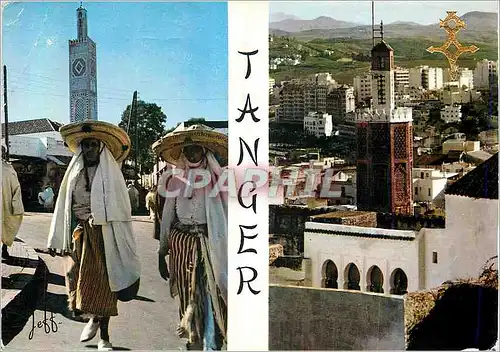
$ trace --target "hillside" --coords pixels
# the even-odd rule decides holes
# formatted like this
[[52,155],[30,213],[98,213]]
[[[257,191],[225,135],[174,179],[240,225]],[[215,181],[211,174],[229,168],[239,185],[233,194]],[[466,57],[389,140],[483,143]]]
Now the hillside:
[[[270,58],[283,57],[299,54],[302,56],[302,64],[295,66],[279,66],[277,71],[270,71],[270,75],[278,81],[302,77],[311,73],[324,72],[331,72],[339,82],[351,84],[354,76],[367,71],[370,64],[369,60],[372,43],[371,39],[333,38],[328,39],[316,38],[308,40],[294,38],[286,37],[274,37],[270,45]],[[442,54],[431,54],[426,51],[428,47],[442,45],[442,40],[425,37],[407,37],[401,36],[386,39],[395,52],[395,64],[406,67],[414,67],[419,65],[426,64],[436,67],[448,68],[448,62]],[[460,56],[459,65],[473,69],[478,61],[486,58],[496,60],[498,55],[497,42],[496,41],[477,41],[473,43],[481,49],[472,55],[467,53]],[[324,50],[329,50],[328,55]]]
[[[321,17],[314,20],[287,19],[286,21],[270,22],[270,34],[288,36],[303,40],[340,38],[359,39],[364,39],[371,38],[371,25],[360,25],[348,22],[341,21],[328,17]],[[460,17],[466,22],[467,26],[466,30],[462,31],[458,34],[459,40],[466,42],[464,43],[477,41],[484,42],[497,42],[497,30],[498,22],[496,13],[484,12],[469,12]],[[442,40],[445,36],[444,30],[439,27],[439,23],[428,25],[423,25],[411,22],[395,22],[388,24],[384,24],[384,36],[387,38],[408,37],[422,37],[437,40]]]

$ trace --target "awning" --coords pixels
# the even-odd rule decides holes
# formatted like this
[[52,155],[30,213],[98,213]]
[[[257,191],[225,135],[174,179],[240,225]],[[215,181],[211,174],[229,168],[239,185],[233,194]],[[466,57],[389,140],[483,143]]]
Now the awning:
[[53,156],[49,155],[47,155],[47,159],[54,162],[58,165],[65,166],[63,165],[67,165],[65,163]]

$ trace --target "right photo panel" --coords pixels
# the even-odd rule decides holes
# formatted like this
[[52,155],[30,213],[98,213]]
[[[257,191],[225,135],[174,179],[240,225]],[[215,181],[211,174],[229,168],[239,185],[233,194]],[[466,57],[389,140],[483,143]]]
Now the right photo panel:
[[462,2],[351,1],[347,2],[281,2],[270,2],[269,35],[269,161],[271,177],[269,199],[269,350],[498,350],[498,55],[498,3],[494,1]]

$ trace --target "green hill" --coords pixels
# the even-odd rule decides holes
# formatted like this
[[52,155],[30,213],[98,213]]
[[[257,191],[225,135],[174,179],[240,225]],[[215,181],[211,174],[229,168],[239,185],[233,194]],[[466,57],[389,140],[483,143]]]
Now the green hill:
[[[277,70],[270,71],[270,76],[278,81],[302,77],[313,73],[324,72],[330,72],[338,82],[352,84],[353,77],[361,73],[368,71],[370,64],[369,60],[372,41],[364,39],[316,39],[304,41],[288,37],[274,37],[270,45],[270,58],[283,57],[299,54],[302,56],[302,63],[295,66],[280,65]],[[431,54],[425,50],[431,46],[440,46],[442,42],[427,38],[390,38],[387,43],[394,49],[396,65],[410,68],[420,65],[426,65],[445,68],[449,67],[447,59],[440,53]],[[476,53],[472,54],[467,53],[460,56],[458,63],[462,67],[473,69],[476,65],[476,61],[484,59],[497,60],[497,42],[474,42],[479,49]],[[470,43],[462,43],[466,46]]]

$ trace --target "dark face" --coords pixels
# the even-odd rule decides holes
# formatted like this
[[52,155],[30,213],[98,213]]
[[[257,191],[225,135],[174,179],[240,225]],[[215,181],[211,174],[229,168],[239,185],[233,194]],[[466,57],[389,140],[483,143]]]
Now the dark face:
[[198,162],[202,159],[203,155],[203,150],[201,146],[197,145],[188,145],[183,148],[183,152],[189,162],[193,163],[197,163]]
[[81,145],[84,157],[86,164],[90,165],[94,165],[98,163],[99,159],[100,141],[96,139],[90,138],[82,140]]

